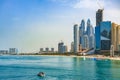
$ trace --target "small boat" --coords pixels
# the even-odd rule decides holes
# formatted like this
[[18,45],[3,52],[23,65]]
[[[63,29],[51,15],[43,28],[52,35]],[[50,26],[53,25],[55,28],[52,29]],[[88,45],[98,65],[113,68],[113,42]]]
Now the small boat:
[[39,72],[37,75],[37,76],[44,77],[45,77],[45,73],[43,72]]

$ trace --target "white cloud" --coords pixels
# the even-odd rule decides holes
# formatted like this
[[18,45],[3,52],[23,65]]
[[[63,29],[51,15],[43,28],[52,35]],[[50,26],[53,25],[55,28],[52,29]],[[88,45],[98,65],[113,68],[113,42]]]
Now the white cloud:
[[[87,8],[87,9],[98,9],[98,8],[101,8],[101,6],[103,6],[104,5],[104,1],[102,0],[102,1],[98,1],[98,0],[80,0],[73,6],[74,8]],[[98,3],[100,3],[98,4]],[[99,5],[100,4],[100,5]]]
[[56,2],[67,2],[71,0],[51,0],[49,1]]

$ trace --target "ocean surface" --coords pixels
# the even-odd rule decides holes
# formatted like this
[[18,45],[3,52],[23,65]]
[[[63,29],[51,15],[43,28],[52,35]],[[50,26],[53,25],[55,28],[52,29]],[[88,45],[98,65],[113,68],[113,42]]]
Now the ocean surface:
[[[11,56],[5,55],[7,56],[0,56],[0,80],[120,80],[120,61],[115,61],[107,60],[101,60],[93,58],[89,59],[84,58],[68,57],[44,56]],[[36,75],[40,72],[43,72],[47,75],[44,77],[39,77]]]

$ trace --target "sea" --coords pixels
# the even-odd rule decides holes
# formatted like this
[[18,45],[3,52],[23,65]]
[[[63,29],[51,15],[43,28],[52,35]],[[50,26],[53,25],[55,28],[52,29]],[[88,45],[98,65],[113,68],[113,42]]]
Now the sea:
[[[120,80],[120,61],[118,60],[101,59],[91,58],[83,58],[66,56],[30,56],[26,55],[22,56],[18,55],[1,55],[0,58],[0,80]],[[40,72],[44,72],[45,74],[45,76],[44,77],[40,77],[36,75]]]

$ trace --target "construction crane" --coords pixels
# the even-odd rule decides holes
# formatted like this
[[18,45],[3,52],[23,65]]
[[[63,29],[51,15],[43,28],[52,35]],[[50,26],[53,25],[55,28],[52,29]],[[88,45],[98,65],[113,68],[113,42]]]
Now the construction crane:
[[101,10],[104,10],[104,7],[102,6],[101,5],[99,1],[100,0],[97,0],[97,3]]

